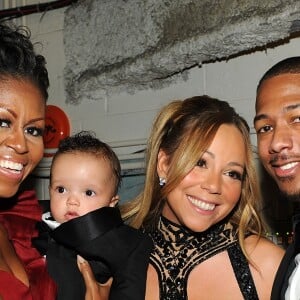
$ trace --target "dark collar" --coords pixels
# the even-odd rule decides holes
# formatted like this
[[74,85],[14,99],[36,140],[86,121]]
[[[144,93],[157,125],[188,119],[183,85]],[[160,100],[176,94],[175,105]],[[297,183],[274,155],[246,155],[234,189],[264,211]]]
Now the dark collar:
[[298,215],[293,216],[293,221],[294,237],[295,251],[296,253],[300,253],[300,214],[296,214]]
[[51,237],[57,242],[62,244],[65,246],[73,248],[83,244],[92,240],[104,234],[108,231],[123,224],[119,209],[112,207],[104,207],[97,210],[91,212],[85,215],[71,220],[62,224],[54,230],[50,232]]

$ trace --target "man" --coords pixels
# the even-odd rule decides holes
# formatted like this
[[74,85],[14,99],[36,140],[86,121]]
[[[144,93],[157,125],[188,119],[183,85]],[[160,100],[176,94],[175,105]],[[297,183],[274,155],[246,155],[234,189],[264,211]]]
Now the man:
[[[264,74],[259,83],[257,88],[256,103],[256,115],[254,119],[254,124],[257,135],[258,150],[261,161],[266,170],[276,182],[281,192],[287,199],[300,202],[300,56],[298,57],[292,57],[281,61],[275,65]],[[299,215],[294,217],[295,242],[288,248],[277,273],[273,287],[271,299],[284,299],[289,300],[296,299],[300,299],[300,271],[297,267],[300,261],[300,227],[297,223],[297,219],[300,221]]]

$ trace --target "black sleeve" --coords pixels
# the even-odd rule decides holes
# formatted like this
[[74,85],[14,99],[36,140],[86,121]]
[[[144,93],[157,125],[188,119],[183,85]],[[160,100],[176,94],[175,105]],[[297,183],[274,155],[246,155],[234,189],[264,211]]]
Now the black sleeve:
[[111,288],[109,300],[114,300],[124,299],[128,300],[145,300],[145,291],[146,285],[147,271],[149,263],[149,259],[152,248],[152,241],[146,237],[138,243],[136,247],[124,261],[117,270],[114,275],[113,283]]

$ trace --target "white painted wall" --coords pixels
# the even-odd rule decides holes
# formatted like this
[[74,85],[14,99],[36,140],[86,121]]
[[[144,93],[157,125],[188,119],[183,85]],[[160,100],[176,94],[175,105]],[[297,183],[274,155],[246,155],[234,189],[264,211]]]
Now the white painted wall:
[[[151,90],[141,91],[134,94],[128,94],[124,93],[108,97],[104,100],[96,102],[83,99],[82,104],[76,105],[65,104],[65,98],[63,72],[65,61],[63,43],[63,8],[49,12],[44,15],[34,14],[26,17],[26,23],[31,30],[33,39],[43,44],[37,48],[47,59],[47,64],[50,79],[49,104],[59,105],[69,116],[73,133],[82,129],[94,129],[99,137],[108,142],[112,142],[144,138],[147,137],[148,131],[154,116],[159,108],[170,100],[184,98],[195,95],[205,94],[229,101],[249,122],[251,126],[254,113],[254,107],[255,91],[257,83],[262,74],[272,65],[283,58],[299,54],[300,38],[296,38],[287,43],[275,48],[249,54],[226,61],[209,64],[204,64],[201,68],[195,67],[188,72],[188,79],[184,82],[179,82],[161,90]],[[252,142],[255,143],[255,137]]]
[[[264,72],[273,64],[286,57],[299,55],[300,43],[300,38],[296,38],[278,47],[241,56],[226,61],[203,65],[201,68],[195,67],[189,71],[187,81],[179,82],[161,90],[147,90],[132,94],[125,93],[111,96],[102,101],[96,102],[84,100],[78,105],[66,105],[65,100],[63,73],[65,62],[63,42],[63,25],[64,9],[50,11],[45,14],[35,14],[27,16],[25,24],[31,29],[33,40],[41,42],[40,52],[47,58],[50,81],[51,85],[49,93],[49,104],[59,105],[67,114],[71,123],[72,133],[82,129],[95,131],[98,137],[109,143],[137,139],[145,139],[148,135],[152,120],[161,106],[173,99],[182,99],[194,95],[207,94],[230,102],[248,121],[251,127],[254,114],[254,106],[256,85]],[[48,199],[47,189],[48,181],[43,179],[37,186],[40,199]],[[252,142],[256,144],[255,134],[252,128]]]

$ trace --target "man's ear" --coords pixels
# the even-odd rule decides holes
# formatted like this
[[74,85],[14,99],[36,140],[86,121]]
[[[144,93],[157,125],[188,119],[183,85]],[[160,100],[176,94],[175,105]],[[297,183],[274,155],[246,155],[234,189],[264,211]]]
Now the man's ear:
[[160,150],[158,154],[157,165],[157,173],[159,177],[163,178],[167,178],[168,171],[169,167],[169,158],[167,154],[162,150]]
[[114,207],[118,204],[119,200],[119,195],[114,195],[116,196],[113,196],[109,204],[109,207]]

